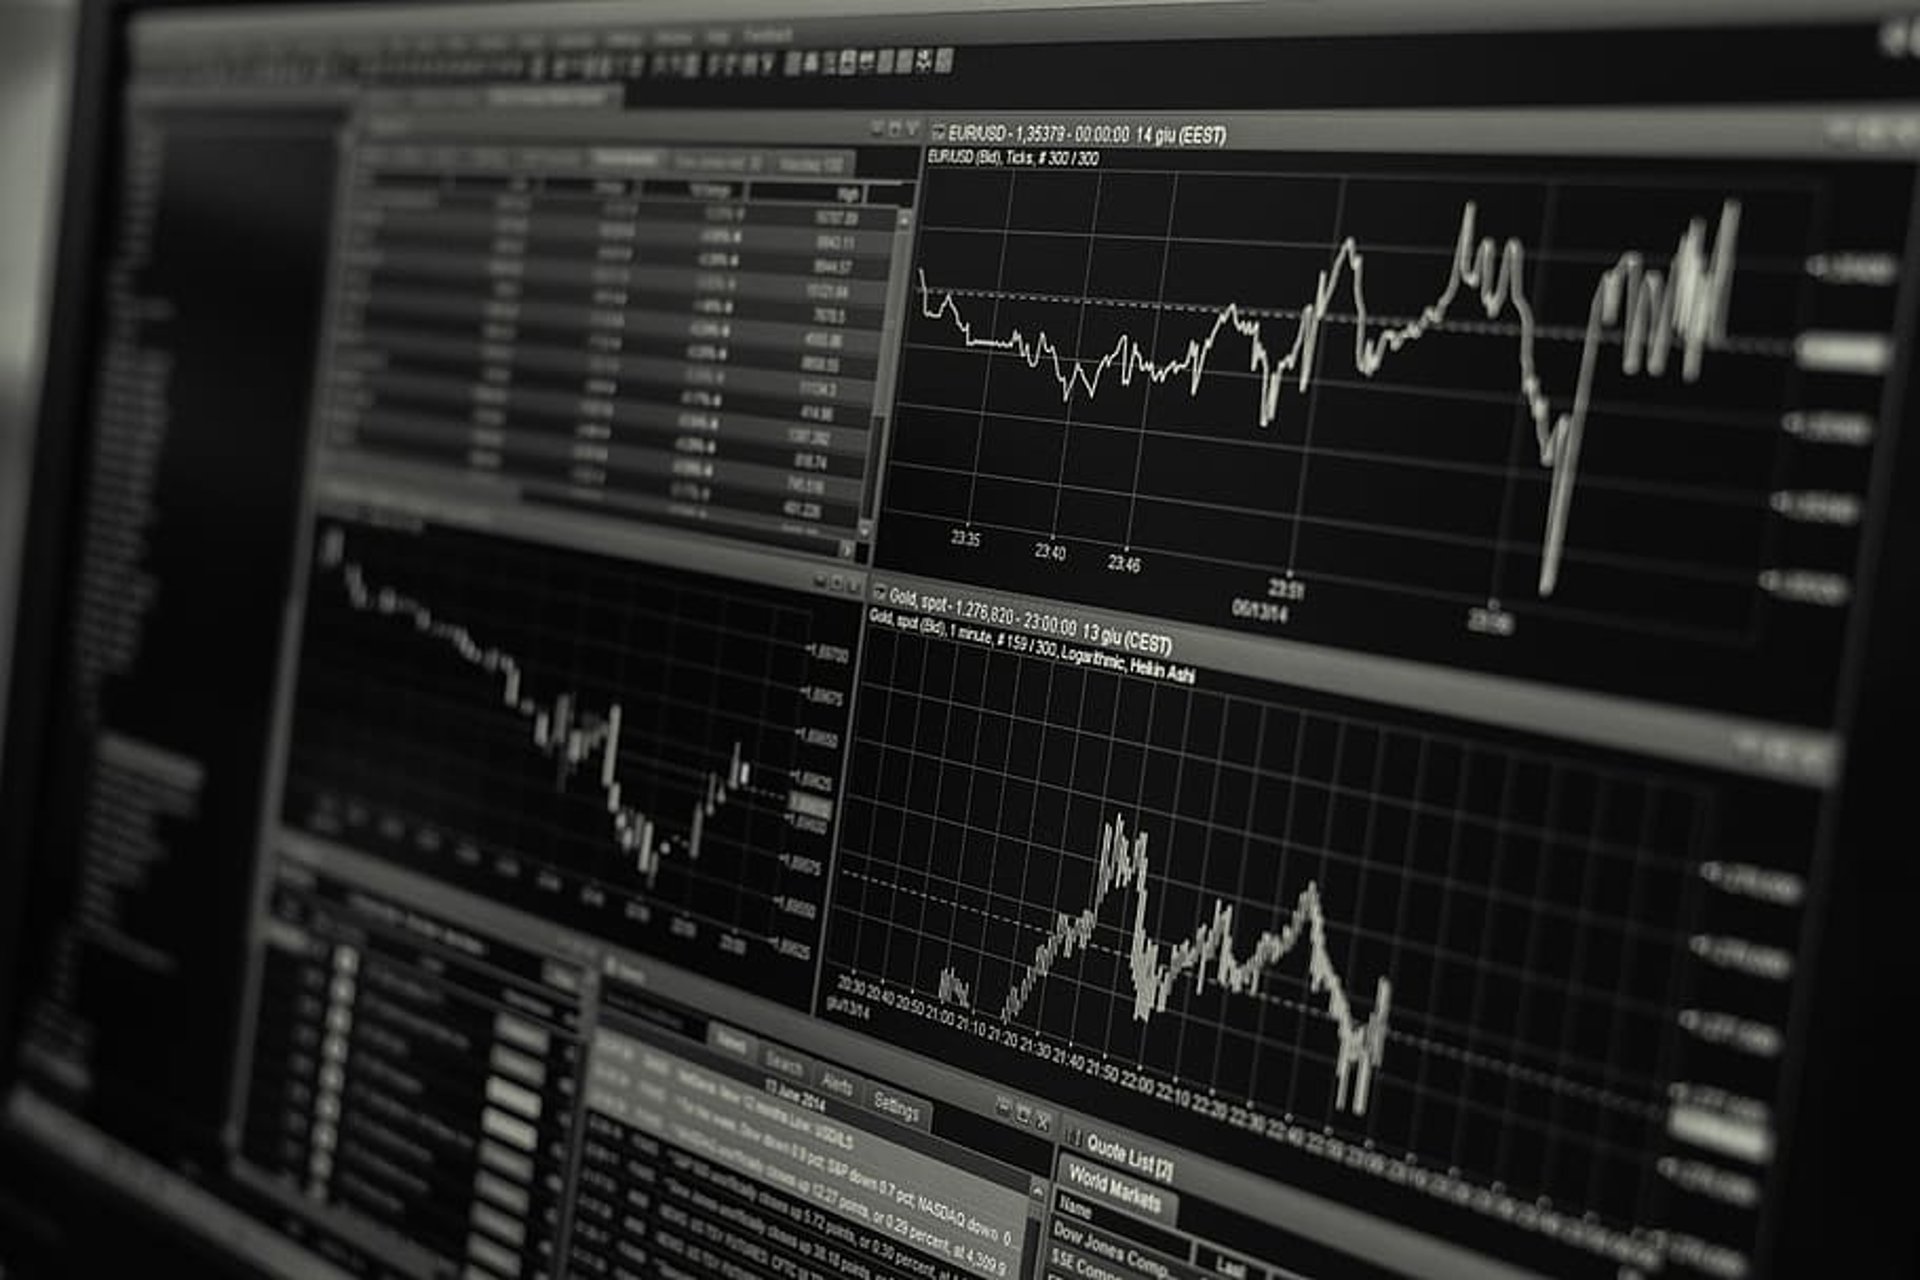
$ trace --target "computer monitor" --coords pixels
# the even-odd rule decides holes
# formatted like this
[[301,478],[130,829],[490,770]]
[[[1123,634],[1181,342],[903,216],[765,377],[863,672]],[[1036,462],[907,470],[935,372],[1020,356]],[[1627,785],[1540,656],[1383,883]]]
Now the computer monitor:
[[22,1257],[82,1272],[180,1254],[191,1274],[1134,1280],[1881,1275],[1912,1265],[1913,678],[1917,480],[1910,452],[1920,21],[1863,4],[1341,0],[1340,4],[521,3],[89,6],[5,754],[5,1222]]

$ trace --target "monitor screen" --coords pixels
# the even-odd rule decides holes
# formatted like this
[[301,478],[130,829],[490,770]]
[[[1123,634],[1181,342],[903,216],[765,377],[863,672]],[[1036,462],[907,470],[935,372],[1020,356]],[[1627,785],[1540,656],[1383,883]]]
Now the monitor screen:
[[1837,4],[930,5],[605,3],[101,9],[93,22],[96,186],[60,296],[75,318],[48,421],[7,762],[7,856],[19,878],[5,1143],[245,1267],[281,1275],[1122,1280],[1784,1276],[1810,1257],[1907,1258],[1913,1231],[1877,1214],[1857,1135],[1898,1083],[1899,901],[1897,707],[1915,511],[1898,476],[1920,144],[1920,23]]

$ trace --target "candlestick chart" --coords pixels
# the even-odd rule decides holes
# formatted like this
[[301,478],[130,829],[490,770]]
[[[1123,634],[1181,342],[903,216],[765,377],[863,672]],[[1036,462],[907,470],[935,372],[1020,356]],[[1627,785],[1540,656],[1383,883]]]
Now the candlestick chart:
[[1689,954],[1687,891],[1717,799],[1711,788],[1521,739],[1487,739],[1222,677],[1204,687],[1065,664],[982,635],[959,640],[880,632],[868,638],[826,948],[827,1011],[1054,1098],[1111,1086],[1132,1122],[1192,1143],[1222,1123],[1272,1136],[1303,1130],[1627,1222],[1652,1172],[1619,1134],[1658,1134],[1667,1114],[1664,1049],[1676,1035],[1671,977]]
[[638,564],[571,555],[443,530],[413,533],[327,523],[318,535],[311,567],[291,743],[286,815],[305,830],[409,861],[467,873],[488,891],[573,912],[675,959],[718,953],[720,966],[753,958],[790,968],[792,999],[805,992],[834,812],[832,751],[844,711],[851,616],[830,616],[803,596]]

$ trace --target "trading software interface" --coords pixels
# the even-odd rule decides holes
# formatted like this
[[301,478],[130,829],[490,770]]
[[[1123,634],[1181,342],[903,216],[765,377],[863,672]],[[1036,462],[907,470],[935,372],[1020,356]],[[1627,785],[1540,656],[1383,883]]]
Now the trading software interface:
[[75,575],[48,788],[67,861],[43,874],[12,1124],[266,1268],[325,1275],[1138,1280],[1763,1274],[1852,689],[1849,661],[1879,509],[1920,118],[1888,106],[1920,86],[1920,23],[1692,24],[1501,30],[1466,10],[1287,34],[1208,9],[651,22],[628,6],[145,13],[129,22]]

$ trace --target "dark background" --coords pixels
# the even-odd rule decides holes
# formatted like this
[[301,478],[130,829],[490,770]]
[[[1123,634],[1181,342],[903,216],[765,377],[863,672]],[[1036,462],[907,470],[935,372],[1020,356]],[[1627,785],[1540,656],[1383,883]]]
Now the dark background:
[[[1909,664],[1920,629],[1910,550],[1920,537],[1920,489],[1910,476],[1891,497],[1899,519],[1887,538],[1905,554],[1884,562],[1878,584],[1881,627],[1864,658],[1865,682],[1852,775],[1853,811],[1836,835],[1851,856],[1828,891],[1831,914],[1850,923],[1827,937],[1819,980],[1825,996],[1807,1028],[1816,1050],[1786,1189],[1796,1215],[1784,1237],[1782,1274],[1834,1274],[1836,1255],[1861,1263],[1853,1274],[1912,1274],[1911,1140],[1916,1112],[1903,1055],[1904,1009],[1917,970],[1907,922],[1916,896],[1915,823],[1906,800],[1916,754],[1910,738],[1916,683]],[[60,0],[0,0],[0,673],[12,638],[14,579],[26,487],[25,424],[30,420],[53,254],[49,241],[65,114],[65,53],[73,26],[72,7]],[[0,1278],[25,1273],[20,1257],[58,1239],[16,1212],[18,1188],[48,1189],[47,1174],[15,1163],[19,1153],[0,1149]],[[118,1214],[103,1224],[104,1204],[83,1202],[72,1240],[116,1241],[122,1254],[139,1254],[145,1243]],[[15,853],[0,831],[0,941],[12,944]],[[149,1253],[144,1266],[207,1275],[205,1265]],[[68,1255],[66,1268],[88,1273],[87,1261]]]
[[[6,672],[13,627],[14,578],[25,499],[28,431],[36,392],[51,260],[48,236],[54,225],[58,170],[62,149],[73,15],[69,0],[0,0],[0,172],[7,176],[0,184],[0,676]],[[5,715],[6,681],[0,678],[0,719]]]

